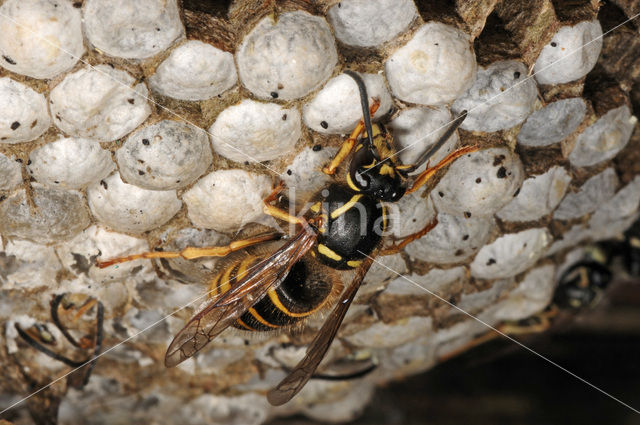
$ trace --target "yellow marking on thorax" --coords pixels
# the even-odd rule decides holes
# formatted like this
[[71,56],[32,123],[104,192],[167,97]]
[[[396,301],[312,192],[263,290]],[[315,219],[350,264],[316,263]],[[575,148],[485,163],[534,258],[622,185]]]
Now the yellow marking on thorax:
[[263,318],[260,315],[255,309],[255,308],[252,307],[248,309],[249,313],[260,323],[266,326],[273,328],[277,328],[279,327],[268,322]]
[[388,175],[392,177],[395,175],[395,171],[394,168],[386,163],[383,163],[381,167],[380,166],[379,174],[384,175]]
[[359,267],[362,263],[362,260],[349,260],[348,262],[347,260],[347,265],[353,268]]
[[338,254],[323,244],[318,244],[317,247],[318,252],[323,255],[333,260],[338,261],[342,260],[342,257]]
[[355,205],[363,195],[361,194],[356,194],[346,203],[342,206],[343,207],[338,208],[331,213],[331,218],[334,219],[338,217],[343,214]]
[[315,213],[318,213],[320,211],[321,207],[321,201],[317,202],[310,207],[310,210]]
[[346,176],[346,181],[348,185],[353,191],[357,192],[361,191],[360,190],[354,183],[351,178],[350,173],[347,173]]

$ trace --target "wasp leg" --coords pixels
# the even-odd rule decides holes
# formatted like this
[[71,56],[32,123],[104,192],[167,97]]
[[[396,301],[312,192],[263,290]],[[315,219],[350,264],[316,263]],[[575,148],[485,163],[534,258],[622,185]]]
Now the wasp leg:
[[187,247],[180,251],[161,251],[145,252],[138,254],[127,256],[114,258],[106,261],[97,261],[96,263],[99,268],[105,268],[114,264],[126,262],[139,259],[168,258],[182,258],[187,260],[204,257],[222,257],[239,250],[268,241],[277,239],[281,236],[276,233],[272,233],[234,241],[227,245],[223,246],[197,247]]
[[382,250],[379,255],[392,255],[397,253],[406,247],[410,243],[415,240],[420,238],[425,235],[435,227],[438,223],[437,218],[434,218],[431,222],[427,224],[424,228],[419,231],[409,235],[402,239],[401,242],[394,241],[391,246]]
[[413,184],[405,193],[410,193],[414,192],[426,183],[437,171],[446,166],[452,162],[456,159],[466,154],[479,150],[479,147],[476,145],[460,148],[452,152],[437,164],[433,167],[429,167],[418,176],[415,180]]
[[286,211],[282,209],[272,205],[271,206],[271,202],[275,201],[280,193],[284,188],[284,182],[280,182],[273,190],[269,196],[263,200],[263,212],[268,215],[286,222],[294,224],[299,224],[304,226],[307,222],[303,218],[297,217],[290,214]]
[[[349,137],[342,145],[339,151],[330,163],[329,165],[325,166],[322,170],[325,174],[332,175],[334,174],[339,166],[346,158],[354,147],[358,139],[365,127],[364,120],[360,120],[360,121]],[[370,115],[373,116],[376,112],[380,105],[380,99],[374,99],[374,103],[370,107]]]

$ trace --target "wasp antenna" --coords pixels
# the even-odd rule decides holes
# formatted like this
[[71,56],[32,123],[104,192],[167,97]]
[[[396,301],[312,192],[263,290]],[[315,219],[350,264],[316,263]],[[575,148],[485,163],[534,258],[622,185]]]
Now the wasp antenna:
[[360,75],[353,71],[349,70],[345,70],[344,73],[354,79],[358,87],[359,91],[365,127],[367,134],[367,138],[369,149],[373,152],[376,159],[379,159],[376,152],[373,148],[373,133],[368,99],[368,95],[366,90],[366,86],[363,80]]
[[453,134],[462,123],[467,115],[467,111],[463,110],[451,123],[447,130],[429,150],[425,151],[411,167],[407,168],[406,172],[410,172],[414,171],[433,156],[447,141]]

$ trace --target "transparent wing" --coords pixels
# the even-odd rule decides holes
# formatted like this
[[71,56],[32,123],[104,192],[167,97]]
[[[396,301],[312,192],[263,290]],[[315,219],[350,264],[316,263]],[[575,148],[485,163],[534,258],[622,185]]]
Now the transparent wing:
[[201,311],[194,316],[181,331],[177,334],[168,348],[165,357],[165,367],[173,367],[195,354],[220,333],[233,323],[272,288],[277,287],[285,279],[291,268],[314,244],[318,235],[310,229],[303,229],[274,253],[253,267],[242,279],[234,283],[231,289],[215,299]]
[[284,379],[273,389],[268,392],[267,399],[274,406],[282,405],[292,399],[304,386],[314,373],[325,355],[335,337],[348,309],[373,261],[373,257],[367,257],[356,271],[356,276],[341,296],[336,306],[308,348],[306,355]]

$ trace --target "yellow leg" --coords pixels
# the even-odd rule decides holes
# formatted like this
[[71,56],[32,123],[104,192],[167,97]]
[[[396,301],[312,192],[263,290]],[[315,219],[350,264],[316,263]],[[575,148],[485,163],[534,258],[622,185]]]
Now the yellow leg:
[[464,155],[478,150],[480,148],[476,145],[472,146],[469,146],[458,149],[456,151],[452,152],[437,164],[433,167],[428,168],[417,177],[412,186],[408,189],[406,193],[411,193],[415,191],[425,184],[438,170],[446,166],[452,162],[456,159]]
[[425,235],[435,227],[438,223],[437,218],[434,218],[431,222],[426,225],[423,229],[406,237],[399,243],[394,242],[393,245],[380,251],[380,255],[391,255],[395,254],[403,249],[407,245],[413,241],[420,238]]
[[[344,161],[356,144],[358,138],[364,130],[364,121],[360,119],[360,121],[351,134],[348,139],[345,140],[339,151],[327,167],[326,165],[322,170],[325,174],[333,175],[340,164]],[[379,99],[374,99],[373,103],[370,107],[370,115],[373,116],[381,104]]]
[[119,257],[104,261],[97,261],[96,265],[100,268],[105,268],[115,264],[140,259],[167,258],[177,258],[192,259],[204,257],[222,257],[234,252],[245,248],[254,245],[268,241],[277,239],[281,236],[275,233],[271,233],[250,238],[234,241],[225,246],[199,247],[188,247],[180,251],[167,251],[147,252],[123,257]]

